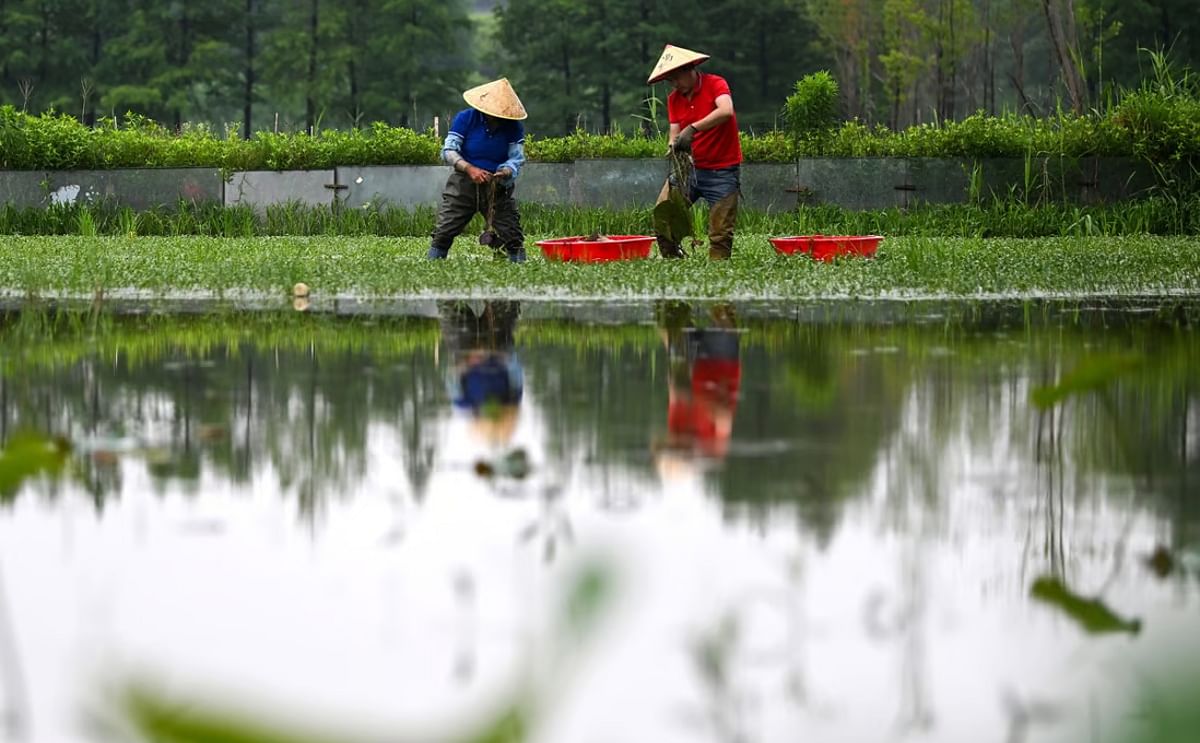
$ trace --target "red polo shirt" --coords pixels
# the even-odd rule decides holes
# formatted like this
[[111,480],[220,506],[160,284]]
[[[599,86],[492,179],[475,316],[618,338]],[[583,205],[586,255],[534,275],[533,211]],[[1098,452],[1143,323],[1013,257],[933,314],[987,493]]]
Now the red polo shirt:
[[[715,128],[695,133],[692,144],[692,151],[696,167],[704,169],[720,169],[740,164],[742,157],[737,123],[735,116]],[[673,90],[667,100],[669,122],[683,128],[709,115],[716,108],[715,99],[721,95],[730,95],[730,89],[725,79],[717,75],[701,72],[699,81],[691,96],[687,98]]]

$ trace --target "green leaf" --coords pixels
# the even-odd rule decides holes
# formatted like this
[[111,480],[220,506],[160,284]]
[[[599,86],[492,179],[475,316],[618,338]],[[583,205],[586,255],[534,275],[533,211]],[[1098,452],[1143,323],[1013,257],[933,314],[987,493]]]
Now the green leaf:
[[1059,579],[1047,575],[1036,579],[1031,588],[1031,596],[1037,600],[1057,608],[1079,624],[1083,630],[1089,634],[1127,633],[1137,635],[1140,631],[1142,622],[1138,619],[1125,619],[1117,615],[1098,599],[1083,598],[1073,592]]
[[678,189],[672,188],[669,192],[668,198],[654,207],[653,214],[654,227],[657,234],[676,244],[682,244],[685,238],[694,238],[694,227],[689,206],[683,195]]
[[1142,362],[1139,357],[1127,355],[1105,355],[1086,359],[1070,372],[1063,376],[1057,385],[1041,387],[1034,390],[1032,394],[1033,403],[1039,408],[1044,409],[1052,407],[1072,396],[1079,395],[1104,389],[1117,379],[1137,370]]
[[603,564],[596,562],[583,566],[570,585],[562,612],[566,628],[570,634],[577,638],[585,636],[592,630],[611,599],[614,587],[611,573]]
[[147,739],[160,743],[334,743],[334,739],[313,737],[293,732],[285,732],[260,721],[243,718],[233,713],[202,708],[196,705],[171,702],[162,695],[136,684],[127,691],[124,701],[124,711],[134,728]]
[[0,502],[7,502],[15,496],[20,486],[26,479],[43,474],[56,475],[62,470],[70,450],[69,442],[62,439],[52,439],[32,434],[22,434],[14,437],[0,454]]

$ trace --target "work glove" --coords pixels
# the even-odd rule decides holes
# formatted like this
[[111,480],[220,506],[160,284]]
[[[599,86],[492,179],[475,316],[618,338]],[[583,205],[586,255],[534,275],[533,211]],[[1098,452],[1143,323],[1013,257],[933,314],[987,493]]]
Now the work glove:
[[678,134],[673,144],[673,150],[680,152],[690,152],[692,147],[692,140],[697,130],[692,125],[688,125]]

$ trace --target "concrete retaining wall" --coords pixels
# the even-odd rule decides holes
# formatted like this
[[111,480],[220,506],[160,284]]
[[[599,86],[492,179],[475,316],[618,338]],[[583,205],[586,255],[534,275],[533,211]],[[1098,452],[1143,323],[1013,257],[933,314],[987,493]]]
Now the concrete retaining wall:
[[[747,208],[765,211],[789,210],[800,204],[831,204],[853,209],[905,207],[921,203],[966,203],[976,196],[1010,196],[1093,203],[1139,198],[1155,183],[1149,166],[1131,159],[1099,158],[982,159],[888,158],[810,158],[791,163],[749,163],[742,166],[742,190]],[[0,171],[0,202],[21,208],[63,203],[115,202],[138,210],[175,205],[180,199],[248,206],[260,210],[271,204],[340,205],[355,208],[382,206],[405,208],[437,206],[449,169],[443,166],[349,166],[317,171],[256,171],[235,173],[225,182],[217,170],[199,168],[56,172]],[[517,199],[530,203],[619,208],[652,206],[667,173],[665,161],[610,159],[528,164],[518,182]]]
[[255,171],[234,173],[230,181],[225,184],[223,197],[225,206],[249,206],[258,210],[274,204],[296,203],[306,206],[331,205],[336,191],[336,172],[332,170],[312,171]]
[[114,202],[142,211],[158,207],[175,207],[181,199],[192,203],[222,201],[225,187],[218,169],[196,168],[164,169],[123,169],[96,171],[0,171],[0,203],[8,203],[19,208],[48,206],[54,204],[92,204],[102,202]]

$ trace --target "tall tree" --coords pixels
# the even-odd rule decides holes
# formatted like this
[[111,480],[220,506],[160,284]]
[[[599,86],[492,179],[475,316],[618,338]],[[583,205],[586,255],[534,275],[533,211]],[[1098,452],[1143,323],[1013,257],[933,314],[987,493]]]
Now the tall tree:
[[1073,111],[1078,114],[1084,112],[1088,102],[1087,91],[1084,79],[1084,58],[1081,52],[1077,29],[1074,0],[1040,0],[1045,18],[1054,56],[1060,71],[1062,81],[1067,90]]
[[579,113],[583,107],[578,97],[581,89],[579,78],[582,57],[585,52],[582,26],[583,4],[574,0],[509,0],[506,6],[497,6],[501,44],[512,60],[513,80],[520,94],[537,103],[531,116],[531,128],[563,134],[573,130],[580,124]]
[[909,119],[902,119],[902,107],[911,101],[915,104],[917,97],[917,82],[930,65],[930,52],[933,24],[918,0],[885,0],[883,7],[883,53],[878,57],[885,73],[887,92],[891,105],[890,124],[894,129],[916,118],[915,110]]
[[805,0],[808,12],[833,58],[842,93],[845,114],[870,120],[873,110],[871,69],[875,34],[874,21],[882,15],[878,12],[880,0]]
[[374,117],[418,129],[429,125],[434,115],[440,115],[461,102],[460,92],[465,86],[472,63],[472,25],[461,0],[381,0],[375,19],[375,27],[367,46],[377,72],[367,79],[363,102]]

